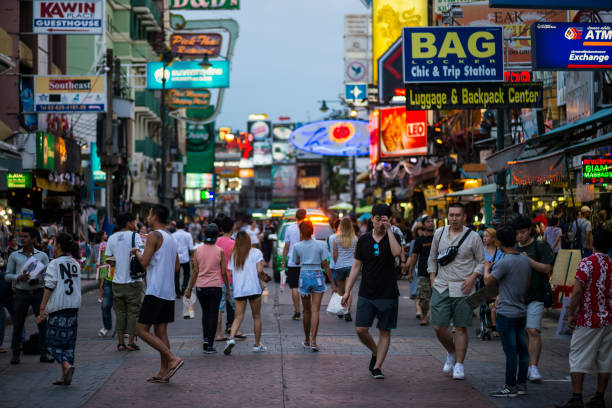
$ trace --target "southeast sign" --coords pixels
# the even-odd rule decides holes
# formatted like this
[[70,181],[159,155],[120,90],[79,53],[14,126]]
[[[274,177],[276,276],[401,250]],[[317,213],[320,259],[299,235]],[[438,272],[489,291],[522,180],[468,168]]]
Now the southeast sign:
[[164,75],[164,64],[161,62],[151,62],[147,63],[147,89],[163,89],[162,77],[165,76],[165,89],[186,89],[209,88],[225,88],[229,87],[229,61],[211,61],[212,66],[207,69],[202,68],[199,61],[179,61],[175,62],[170,66],[166,66]]
[[106,76],[43,76],[39,75],[34,77],[34,103],[36,112],[106,112]]
[[487,82],[504,80],[503,59],[503,36],[501,27],[403,27],[403,36],[404,68],[403,78],[405,83],[460,82]]
[[32,30],[34,34],[88,34],[99,35],[103,34],[104,24],[103,26],[105,0],[64,0],[60,1],[46,0],[33,0],[33,25]]
[[334,120],[311,123],[299,128],[292,132],[290,139],[291,143],[298,149],[315,154],[333,156],[361,156],[369,154],[369,137],[368,122],[364,121],[350,120],[344,121]]
[[612,69],[612,24],[608,23],[536,23],[531,26],[532,47],[532,64],[534,69],[545,70],[589,70],[602,69],[607,70]]
[[208,10],[231,9],[239,9],[239,0],[170,0],[170,9],[175,11],[178,10]]

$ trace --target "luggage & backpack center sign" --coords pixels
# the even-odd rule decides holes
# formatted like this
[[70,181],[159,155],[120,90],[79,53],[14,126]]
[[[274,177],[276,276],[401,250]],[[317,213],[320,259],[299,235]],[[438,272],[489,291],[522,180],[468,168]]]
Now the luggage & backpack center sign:
[[468,82],[491,82],[504,80],[503,38],[502,27],[403,27],[404,68],[403,75],[404,83]]

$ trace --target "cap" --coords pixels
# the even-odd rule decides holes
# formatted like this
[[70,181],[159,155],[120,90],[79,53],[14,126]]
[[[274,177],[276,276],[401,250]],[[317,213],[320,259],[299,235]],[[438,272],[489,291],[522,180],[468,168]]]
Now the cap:
[[581,213],[585,213],[589,212],[589,213],[591,212],[591,208],[587,206],[583,206],[582,208],[581,206]]
[[204,240],[205,243],[215,243],[218,237],[219,233],[219,229],[217,225],[213,223],[207,225],[204,232],[205,239]]

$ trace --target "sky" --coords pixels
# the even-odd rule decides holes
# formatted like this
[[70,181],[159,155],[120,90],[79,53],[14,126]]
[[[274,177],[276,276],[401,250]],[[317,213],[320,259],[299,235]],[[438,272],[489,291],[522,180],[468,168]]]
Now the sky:
[[[292,121],[305,122],[320,119],[324,116],[319,109],[321,99],[338,99],[338,95],[343,92],[344,68],[344,14],[370,14],[360,0],[240,0],[240,10],[180,12],[188,19],[203,19],[232,18],[240,24],[240,30],[231,61],[230,87],[226,92],[221,113],[216,122],[217,127],[225,126],[244,131],[249,113],[267,113],[273,122],[278,121],[279,116],[290,116]],[[339,106],[331,103],[330,108]]]

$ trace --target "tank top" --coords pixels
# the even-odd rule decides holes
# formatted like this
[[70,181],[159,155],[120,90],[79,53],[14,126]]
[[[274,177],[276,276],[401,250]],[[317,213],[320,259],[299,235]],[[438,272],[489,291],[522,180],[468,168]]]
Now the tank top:
[[173,301],[175,300],[174,276],[178,246],[175,239],[167,232],[162,230],[155,230],[162,235],[163,242],[159,249],[155,252],[147,269],[146,281],[147,285],[145,295],[151,295],[163,299]]
[[195,256],[198,264],[196,287],[204,288],[205,287],[223,287],[223,282],[221,276],[221,270],[220,266],[222,249],[216,245],[205,244],[198,247],[196,250]]

